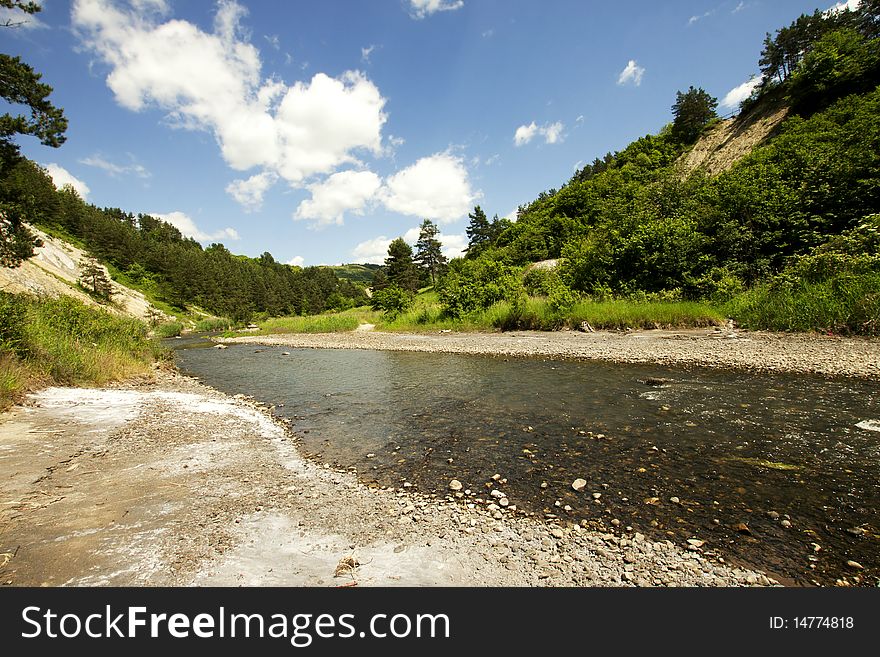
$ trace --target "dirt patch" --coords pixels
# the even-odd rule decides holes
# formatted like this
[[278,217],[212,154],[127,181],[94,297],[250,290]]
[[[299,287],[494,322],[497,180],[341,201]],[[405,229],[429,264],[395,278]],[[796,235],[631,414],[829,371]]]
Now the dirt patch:
[[300,458],[291,435],[263,409],[243,399],[233,399],[178,374],[157,373],[156,381],[97,390],[51,388],[31,396],[29,404],[5,415],[0,426],[0,552],[0,585],[310,585],[323,586],[408,585],[740,585],[772,583],[763,573],[727,566],[716,552],[684,549],[666,541],[654,542],[631,530],[612,534],[561,521],[545,522],[510,507],[501,509],[465,490],[442,496],[419,495],[406,489],[370,488],[358,482],[354,472],[340,472]]

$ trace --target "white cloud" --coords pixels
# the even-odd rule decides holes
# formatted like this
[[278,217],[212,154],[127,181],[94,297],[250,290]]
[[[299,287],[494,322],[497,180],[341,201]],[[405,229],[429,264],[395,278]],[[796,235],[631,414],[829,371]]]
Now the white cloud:
[[546,144],[554,144],[563,141],[564,137],[563,132],[565,125],[561,122],[550,123],[539,126],[533,121],[529,124],[519,126],[515,132],[514,137],[514,144],[517,146],[522,146],[532,141],[537,134],[544,138]]
[[734,14],[738,13],[743,10],[746,6],[745,1],[741,0],[738,4],[732,11],[731,13]]
[[53,183],[57,189],[61,189],[67,185],[71,186],[83,200],[87,200],[90,190],[86,183],[76,177],[64,168],[55,163],[47,163],[44,167],[52,179]]
[[304,257],[300,256],[294,256],[291,260],[286,263],[291,266],[302,267],[304,264]]
[[585,116],[582,114],[578,116],[575,121],[579,124],[584,122],[585,120]]
[[[75,0],[71,20],[81,42],[111,67],[106,81],[121,106],[137,112],[153,106],[165,111],[169,120],[179,128],[207,131],[213,134],[229,167],[242,171],[258,167],[295,185],[316,174],[329,174],[342,165],[357,163],[357,150],[381,155],[385,100],[376,86],[360,72],[348,71],[335,78],[318,72],[308,82],[298,81],[289,87],[275,79],[262,79],[259,51],[241,35],[240,22],[247,10],[233,0],[219,0],[213,31],[209,33],[184,20],[161,20],[161,13],[147,11],[143,1],[133,9],[121,9],[108,0]],[[150,7],[161,8],[163,3],[150,2]]]
[[271,172],[264,172],[255,175],[245,180],[237,179],[231,182],[226,186],[225,191],[237,202],[241,205],[245,212],[251,212],[258,211],[262,206],[264,196],[268,189],[277,181],[277,176]]
[[481,33],[482,38],[490,38],[494,36],[495,32],[495,28],[489,28]]
[[545,139],[545,143],[550,144],[554,144],[562,141],[563,137],[562,133],[564,126],[562,122],[554,122],[554,123],[546,125],[541,128],[541,132]]
[[361,215],[366,204],[374,198],[381,185],[381,178],[371,171],[355,171],[349,170],[333,174],[321,182],[307,186],[312,195],[311,199],[302,201],[292,217],[296,220],[316,220],[316,226],[322,226],[332,224],[343,225],[345,212]]
[[97,154],[89,157],[80,159],[79,163],[89,166],[101,169],[107,173],[112,177],[117,177],[125,175],[134,175],[141,178],[149,178],[152,174],[144,167],[136,162],[126,165],[121,165],[111,162],[102,156]]
[[645,68],[638,66],[636,60],[629,60],[627,65],[620,74],[618,78],[617,84],[621,86],[630,83],[636,86],[640,85],[645,72]]
[[389,210],[403,214],[436,220],[440,223],[452,222],[468,213],[471,202],[480,196],[471,189],[467,171],[461,159],[448,153],[437,153],[420,159],[412,165],[390,176],[379,193],[380,199]]
[[455,234],[445,235],[441,233],[439,239],[442,245],[442,253],[449,259],[451,259],[463,256],[468,245],[467,234]]
[[376,47],[373,43],[367,47],[361,47],[361,57],[362,61],[368,64],[371,63],[370,56],[375,51]]
[[352,254],[356,262],[360,263],[379,264],[383,264],[386,257],[388,249],[392,240],[383,235],[360,243],[353,249]]
[[845,0],[847,1],[838,2],[834,5],[828,8],[825,13],[838,13],[848,9],[848,10],[853,11],[857,10],[861,4],[860,0]]
[[410,10],[410,16],[415,19],[422,19],[437,12],[457,10],[464,6],[463,0],[409,0]]
[[180,211],[175,211],[168,213],[148,213],[152,216],[165,222],[170,224],[178,229],[184,237],[188,237],[200,242],[217,241],[223,239],[237,240],[240,239],[238,233],[232,228],[228,227],[212,233],[206,233],[199,229],[192,218]]
[[516,146],[521,146],[530,142],[538,132],[538,127],[533,120],[529,125],[521,125],[516,129],[514,137],[514,142]]
[[720,104],[722,108],[734,109],[738,107],[742,101],[748,98],[759,84],[761,80],[756,76],[747,81],[730,90],[722,100]]

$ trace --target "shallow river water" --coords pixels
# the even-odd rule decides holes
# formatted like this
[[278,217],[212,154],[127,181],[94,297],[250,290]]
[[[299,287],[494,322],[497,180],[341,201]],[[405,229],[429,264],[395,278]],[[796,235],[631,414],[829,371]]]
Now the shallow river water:
[[[237,344],[225,350],[199,348],[210,343],[189,339],[175,342],[178,368],[227,393],[245,393],[276,407],[276,414],[290,418],[305,455],[341,468],[355,468],[364,482],[445,494],[453,477],[484,498],[490,486],[501,487],[519,510],[626,532],[628,528],[685,545],[688,538],[697,538],[729,560],[763,568],[792,583],[829,585],[838,580],[877,586],[880,576],[880,383],[796,375],[769,375],[705,369],[462,355],[356,350],[305,350]],[[580,493],[571,487],[578,477],[588,482]],[[494,482],[496,473],[507,483]]]

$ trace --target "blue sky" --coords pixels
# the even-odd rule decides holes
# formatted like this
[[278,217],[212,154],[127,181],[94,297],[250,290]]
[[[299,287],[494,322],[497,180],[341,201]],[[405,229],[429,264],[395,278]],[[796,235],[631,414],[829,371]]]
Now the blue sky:
[[48,168],[57,184],[72,183],[93,204],[162,216],[205,245],[220,240],[233,252],[255,256],[267,250],[279,261],[305,265],[382,261],[390,239],[403,235],[413,243],[421,220],[428,217],[439,224],[448,256],[458,255],[466,243],[467,214],[478,203],[490,215],[506,216],[544,190],[561,185],[581,165],[669,123],[676,91],[699,85],[734,109],[756,67],[764,35],[792,22],[800,13],[829,8],[834,0],[715,0],[595,2],[591,0],[284,0],[44,0],[44,11],[20,27],[2,30],[2,52],[20,56],[42,74],[70,122],[65,145],[55,150],[22,138],[22,152]]

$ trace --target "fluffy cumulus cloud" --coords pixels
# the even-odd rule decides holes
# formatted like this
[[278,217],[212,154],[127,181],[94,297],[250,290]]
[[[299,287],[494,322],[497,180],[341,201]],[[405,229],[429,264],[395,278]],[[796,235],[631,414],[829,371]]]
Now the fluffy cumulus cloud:
[[381,178],[371,171],[355,171],[349,170],[336,173],[322,181],[307,186],[313,196],[300,204],[294,214],[294,220],[313,220],[317,226],[332,224],[343,225],[345,213],[362,214],[365,206],[375,196],[381,185]]
[[412,165],[390,176],[378,194],[386,209],[403,214],[435,220],[440,223],[452,222],[464,216],[469,211],[471,204],[478,196],[471,188],[467,171],[462,160],[448,153],[437,153],[420,159]]
[[515,132],[514,137],[514,144],[517,146],[522,146],[532,141],[535,137],[540,135],[544,140],[546,144],[554,144],[563,141],[564,137],[563,132],[565,125],[561,122],[550,123],[539,126],[533,121],[529,124],[519,126]]
[[239,239],[238,233],[232,228],[225,228],[212,233],[206,233],[199,228],[191,217],[182,212],[175,211],[168,213],[148,213],[152,216],[168,223],[177,228],[184,237],[188,237],[200,242],[212,242],[224,239],[231,240],[235,240]]
[[357,244],[352,253],[355,262],[361,263],[378,264],[383,264],[387,254],[388,248],[392,240],[384,235]]
[[617,84],[622,86],[628,84],[636,86],[640,85],[646,69],[638,65],[636,60],[629,60],[625,68],[621,72],[618,77]]
[[722,100],[720,104],[722,108],[733,109],[739,107],[740,103],[751,96],[752,93],[759,84],[761,80],[757,76],[739,85],[728,92]]
[[443,11],[453,11],[459,9],[464,6],[463,0],[409,0],[409,11],[411,16],[416,19],[422,19],[435,13]]
[[44,167],[52,179],[54,184],[57,189],[61,189],[69,184],[83,200],[87,200],[90,190],[86,183],[76,177],[63,167],[55,163],[44,164]]
[[304,263],[304,256],[294,256],[291,260],[287,262],[288,265],[293,266],[299,267],[303,267]]
[[439,239],[442,245],[442,253],[449,259],[455,258],[463,256],[468,245],[468,241],[465,234],[455,234],[445,235],[441,233]]
[[277,181],[277,175],[271,172],[264,172],[254,175],[247,179],[238,179],[231,182],[226,186],[225,191],[235,200],[239,203],[246,212],[253,212],[259,210],[262,206],[264,196],[268,189]]
[[[235,170],[261,169],[264,174],[277,176],[296,186],[311,176],[330,174],[341,166],[358,162],[358,151],[381,155],[385,100],[376,86],[361,73],[349,70],[335,78],[322,73],[289,86],[275,79],[262,79],[259,51],[241,35],[240,22],[247,10],[233,0],[220,0],[211,33],[183,20],[169,19],[166,3],[155,0],[141,0],[123,8],[110,0],[74,0],[71,21],[82,43],[110,67],[106,80],[118,103],[134,112],[154,107],[165,111],[169,120],[179,128],[208,131],[215,137],[225,161]],[[252,205],[261,185],[272,178],[252,178],[230,190]]]

